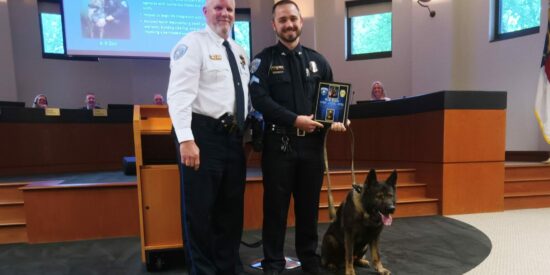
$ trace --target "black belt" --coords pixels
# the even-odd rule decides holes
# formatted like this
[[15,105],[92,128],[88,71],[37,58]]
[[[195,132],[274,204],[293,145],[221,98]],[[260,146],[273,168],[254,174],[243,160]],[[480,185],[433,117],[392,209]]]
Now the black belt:
[[279,126],[275,124],[268,123],[266,129],[267,132],[283,135],[296,136],[303,136],[315,134],[320,133],[320,129],[316,128],[313,132],[309,133],[305,131],[295,127],[287,127]]
[[237,125],[233,115],[229,113],[224,114],[224,115],[217,119],[207,116],[196,113],[192,113],[192,122],[198,123],[207,127],[216,129],[221,130],[230,134],[235,133],[242,133],[242,131]]

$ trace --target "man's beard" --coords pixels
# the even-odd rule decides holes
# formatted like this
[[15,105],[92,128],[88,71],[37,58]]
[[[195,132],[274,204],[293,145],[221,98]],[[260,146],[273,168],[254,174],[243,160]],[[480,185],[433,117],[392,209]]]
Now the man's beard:
[[[281,32],[277,32],[277,36],[282,40],[285,42],[290,43],[294,42],[300,37],[301,33],[301,29],[297,27],[295,28],[288,29],[285,31]],[[296,35],[290,37],[286,36],[287,32],[291,30],[294,31],[295,31]]]

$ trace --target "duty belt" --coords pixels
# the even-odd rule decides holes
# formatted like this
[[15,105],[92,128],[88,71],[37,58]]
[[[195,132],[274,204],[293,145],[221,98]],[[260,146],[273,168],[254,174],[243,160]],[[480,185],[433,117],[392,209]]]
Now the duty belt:
[[192,118],[194,122],[200,123],[209,127],[216,128],[230,134],[235,133],[241,134],[242,130],[238,127],[232,114],[228,113],[225,114],[219,118],[215,119],[207,116],[195,113],[192,113]]
[[269,132],[282,135],[297,136],[301,137],[312,134],[319,133],[320,131],[317,127],[314,132],[310,133],[306,133],[305,131],[295,127],[287,127],[279,126],[275,124],[268,124],[266,130]]

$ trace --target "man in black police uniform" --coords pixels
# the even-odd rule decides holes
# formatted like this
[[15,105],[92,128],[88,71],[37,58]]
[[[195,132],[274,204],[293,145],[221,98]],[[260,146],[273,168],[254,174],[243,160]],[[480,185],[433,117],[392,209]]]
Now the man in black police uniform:
[[[254,108],[262,113],[266,122],[262,158],[263,188],[264,186],[263,227],[262,233],[264,252],[263,269],[265,273],[276,274],[284,271],[285,263],[283,249],[288,209],[291,195],[293,195],[296,221],[296,251],[304,272],[314,274],[319,273],[320,260],[316,252],[318,240],[317,229],[319,196],[323,177],[323,124],[313,120],[317,88],[319,81],[332,81],[332,72],[330,66],[323,56],[311,49],[302,46],[299,42],[303,21],[296,3],[289,0],[283,0],[274,4],[272,12],[273,16],[272,26],[279,39],[279,43],[262,51],[251,63],[250,94]],[[332,130],[345,131],[343,123],[336,123],[331,126]]]

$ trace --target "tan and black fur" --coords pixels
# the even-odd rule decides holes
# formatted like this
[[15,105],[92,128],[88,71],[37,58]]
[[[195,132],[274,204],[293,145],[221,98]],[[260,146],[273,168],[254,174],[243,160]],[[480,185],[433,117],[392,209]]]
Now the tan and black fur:
[[[323,238],[321,252],[322,265],[326,268],[334,270],[344,266],[346,275],[355,275],[354,264],[361,266],[370,266],[365,254],[370,247],[372,266],[379,274],[391,274],[391,272],[382,265],[380,257],[379,244],[380,235],[385,224],[391,223],[391,214],[395,212],[397,172],[394,170],[385,182],[377,182],[375,169],[371,169],[363,186],[357,186],[348,193],[346,198],[339,207],[332,221]],[[330,206],[333,213],[334,213],[334,206]]]

